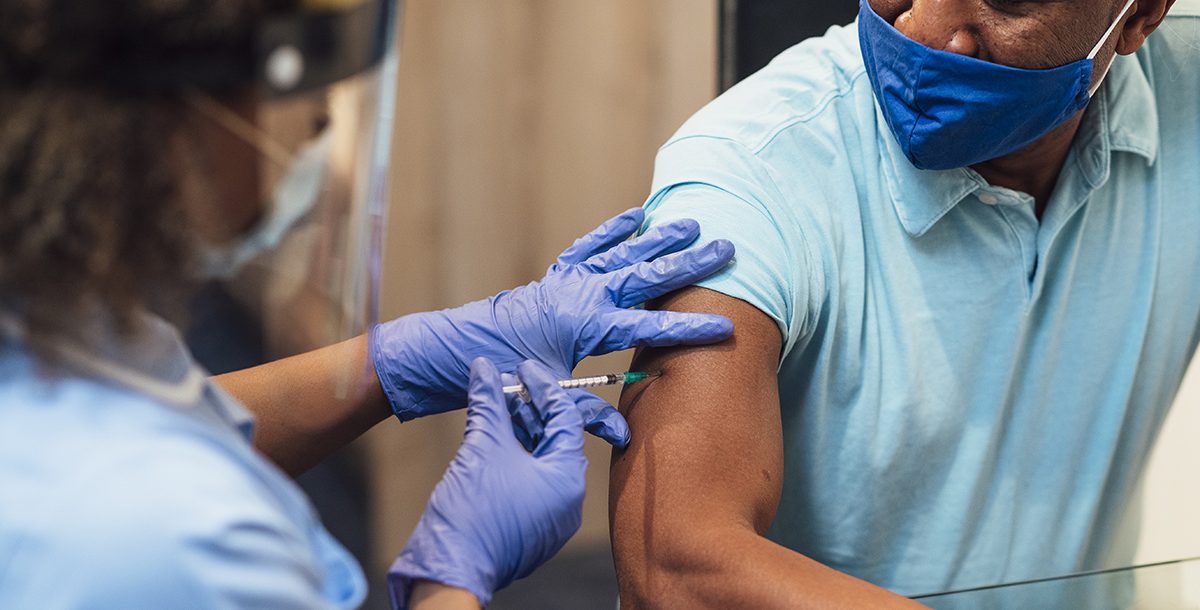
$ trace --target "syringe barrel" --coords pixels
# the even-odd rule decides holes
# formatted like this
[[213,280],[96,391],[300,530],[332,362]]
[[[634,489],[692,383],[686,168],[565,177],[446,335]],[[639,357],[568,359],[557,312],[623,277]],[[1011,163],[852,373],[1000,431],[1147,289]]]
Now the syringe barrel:
[[562,381],[559,385],[565,389],[579,389],[604,386],[617,384],[622,382],[623,378],[618,375],[612,375],[608,375],[580,378]]
[[[569,390],[590,388],[613,385],[620,385],[626,383],[626,378],[625,374],[608,374],[606,375],[561,380],[557,382],[561,388]],[[527,397],[527,392],[523,385],[513,385],[511,386],[504,386],[503,391],[507,394],[519,393]]]

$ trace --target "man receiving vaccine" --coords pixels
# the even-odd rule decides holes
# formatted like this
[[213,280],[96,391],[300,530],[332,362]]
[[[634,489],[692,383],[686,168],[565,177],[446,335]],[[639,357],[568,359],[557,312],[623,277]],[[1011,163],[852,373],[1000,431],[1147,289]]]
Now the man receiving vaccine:
[[714,347],[645,349],[633,368],[666,372],[657,383],[625,392],[623,409],[636,435],[614,462],[611,508],[623,607],[875,607],[910,603],[902,597],[1129,565],[1137,545],[1138,482],[1200,335],[1200,7],[1170,0],[863,0],[857,22],[800,44],[699,112],[660,150],[647,218],[651,227],[685,216],[700,221],[703,240],[729,239],[739,252],[731,268],[653,305],[659,309],[723,314],[735,321],[735,338]]

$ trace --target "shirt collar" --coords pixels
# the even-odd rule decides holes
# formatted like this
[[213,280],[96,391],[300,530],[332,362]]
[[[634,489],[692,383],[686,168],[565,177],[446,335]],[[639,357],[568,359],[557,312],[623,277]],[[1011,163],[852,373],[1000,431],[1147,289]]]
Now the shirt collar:
[[1159,121],[1154,93],[1138,59],[1134,57],[1119,57],[1113,66],[1107,79],[1094,100],[1095,111],[1087,114],[1075,147],[1081,167],[1094,187],[1107,180],[1113,152],[1125,152],[1143,157],[1148,165],[1156,163],[1160,142]]
[[[127,389],[174,407],[190,409],[208,405],[220,419],[239,430],[249,440],[253,431],[253,417],[246,408],[208,379],[208,373],[195,362],[175,327],[166,321],[148,312],[136,313],[127,332],[118,332],[115,320],[100,307],[86,307],[79,326],[71,336],[46,340],[43,345],[63,364],[79,374]],[[24,325],[16,315],[0,310],[0,337],[23,344],[30,340]]]
[[[1159,145],[1158,116],[1152,89],[1137,57],[1119,57],[1092,103],[1073,145],[1073,151],[1086,180],[1094,189],[1107,181],[1113,152],[1127,152],[1142,156],[1149,165],[1155,162]],[[979,174],[969,168],[938,171],[919,170],[907,159],[888,127],[877,103],[877,138],[883,141],[881,151],[883,172],[896,212],[905,231],[914,237],[921,237],[962,200],[990,186]]]

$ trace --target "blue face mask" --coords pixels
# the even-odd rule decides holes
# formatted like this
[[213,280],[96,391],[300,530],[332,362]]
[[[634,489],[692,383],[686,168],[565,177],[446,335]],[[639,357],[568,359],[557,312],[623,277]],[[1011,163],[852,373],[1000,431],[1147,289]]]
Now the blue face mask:
[[1101,83],[1091,83],[1095,58],[1135,1],[1130,0],[1110,28],[1087,58],[1050,70],[1027,70],[1005,66],[954,53],[933,49],[908,38],[876,13],[866,0],[860,0],[859,35],[865,65],[877,100],[891,130],[908,159],[919,169],[941,170],[965,167],[1013,153],[1035,142],[1085,108]]

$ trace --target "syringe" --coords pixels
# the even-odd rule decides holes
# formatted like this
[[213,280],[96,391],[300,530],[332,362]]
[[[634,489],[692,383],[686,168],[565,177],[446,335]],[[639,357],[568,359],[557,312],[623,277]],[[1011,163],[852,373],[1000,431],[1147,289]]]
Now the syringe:
[[[631,384],[643,381],[659,376],[659,373],[625,372],[605,375],[559,380],[558,384],[561,388],[569,390],[615,385]],[[508,394],[519,394],[523,397],[529,397],[523,384],[503,386],[503,393]]]

